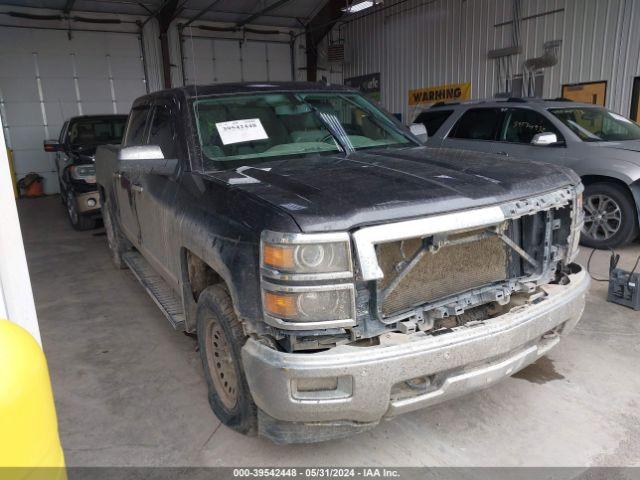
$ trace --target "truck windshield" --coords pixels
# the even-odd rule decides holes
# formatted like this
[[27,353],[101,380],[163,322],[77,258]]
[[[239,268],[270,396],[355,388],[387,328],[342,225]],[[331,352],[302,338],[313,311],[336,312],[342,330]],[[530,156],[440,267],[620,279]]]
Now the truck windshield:
[[68,137],[69,143],[74,146],[116,143],[120,143],[122,138],[127,118],[126,116],[115,118],[109,118],[93,119],[87,118],[75,121],[69,126]]
[[193,102],[199,140],[204,155],[205,169],[214,168],[207,163],[251,159],[265,159],[273,157],[336,152],[397,145],[414,145],[413,141],[402,133],[385,114],[358,94],[333,93],[255,94],[200,99]]
[[624,117],[603,108],[587,108],[570,108],[550,109],[550,112],[559,119],[573,131],[581,140],[589,142],[610,141],[617,141],[636,140],[640,139],[640,126],[634,122]]

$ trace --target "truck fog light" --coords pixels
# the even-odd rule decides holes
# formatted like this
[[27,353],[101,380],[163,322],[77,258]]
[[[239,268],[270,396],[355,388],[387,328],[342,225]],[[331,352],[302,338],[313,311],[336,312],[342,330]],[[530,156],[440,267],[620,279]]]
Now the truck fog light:
[[87,206],[90,207],[95,207],[97,203],[95,199],[91,198],[90,197],[87,201]]
[[353,394],[353,377],[349,376],[340,376],[338,377],[310,378],[300,378],[292,380],[291,389],[292,397],[301,400],[330,401],[339,399],[350,398]]

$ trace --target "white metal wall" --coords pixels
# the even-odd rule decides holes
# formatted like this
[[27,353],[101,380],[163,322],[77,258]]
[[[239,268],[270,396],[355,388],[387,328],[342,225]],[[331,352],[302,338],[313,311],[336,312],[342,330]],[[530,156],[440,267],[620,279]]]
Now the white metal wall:
[[292,56],[289,33],[285,31],[278,35],[268,35],[233,33],[217,34],[189,27],[180,36],[174,26],[170,32],[170,41],[178,43],[178,48],[172,48],[172,64],[179,64],[182,78],[177,78],[177,74],[172,74],[173,84],[204,84],[251,81],[289,81],[293,80],[292,67]]
[[[345,70],[342,74],[329,76],[332,81],[341,83],[343,78],[377,72],[381,72],[382,102],[391,112],[401,112],[405,120],[412,116],[408,104],[408,89],[471,81],[473,98],[491,97],[498,92],[495,61],[487,58],[488,50],[512,46],[512,0],[393,0],[384,3],[385,9],[334,29],[334,38],[343,37],[346,45],[346,64],[335,70]],[[628,116],[633,78],[640,75],[640,0],[521,0],[521,45],[524,51],[514,59],[514,72],[521,73],[524,60],[542,55],[544,41],[562,40],[558,65],[545,70],[544,97],[560,97],[562,84],[602,80],[607,80],[607,106]]]
[[43,139],[57,137],[64,121],[72,116],[85,114],[128,113],[132,100],[146,92],[145,78],[139,36],[135,34],[91,31],[74,31],[70,40],[64,30],[32,28],[2,27],[0,31],[0,111],[4,124],[7,147],[13,149],[16,172],[18,179],[30,172],[37,172],[45,178],[45,193],[54,193],[59,190],[52,155],[43,152]]
[[205,84],[231,82],[256,81],[292,81],[290,45],[287,43],[247,41],[241,42],[237,40],[214,38],[194,38],[186,37],[183,46],[183,60],[185,79],[185,84]]

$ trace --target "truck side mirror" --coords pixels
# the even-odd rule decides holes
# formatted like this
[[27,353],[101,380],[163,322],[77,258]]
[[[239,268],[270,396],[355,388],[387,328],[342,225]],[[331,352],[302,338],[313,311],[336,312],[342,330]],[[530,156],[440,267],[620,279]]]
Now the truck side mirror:
[[558,139],[556,133],[547,132],[543,132],[535,135],[531,141],[531,144],[541,146],[553,144],[558,143]]
[[135,146],[125,147],[120,150],[118,157],[119,170],[124,173],[141,174],[152,174],[165,176],[169,176],[175,173],[178,163],[178,159],[165,159],[161,148],[156,145],[146,145],[144,146]]
[[61,144],[56,140],[46,140],[43,142],[44,150],[45,152],[49,152],[49,153],[61,151],[63,150],[63,145]]
[[410,125],[410,130],[411,132],[420,142],[425,143],[428,139],[428,135],[426,127],[421,123],[414,123]]

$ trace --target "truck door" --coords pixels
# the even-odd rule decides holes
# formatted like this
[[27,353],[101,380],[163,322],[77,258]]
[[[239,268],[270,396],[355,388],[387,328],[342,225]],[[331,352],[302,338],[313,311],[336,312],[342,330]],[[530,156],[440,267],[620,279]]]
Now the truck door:
[[[139,247],[140,241],[140,230],[136,213],[138,200],[137,197],[141,193],[137,183],[139,181],[138,176],[130,173],[126,173],[117,168],[114,172],[114,190],[118,207],[120,226],[131,242],[137,247]],[[145,144],[148,121],[151,108],[149,104],[143,104],[134,107],[131,112],[128,122],[127,129],[123,142],[123,147],[143,145]]]
[[[176,289],[178,286],[177,275],[170,260],[179,258],[178,252],[169,251],[172,241],[171,226],[176,216],[177,184],[174,177],[155,174],[143,174],[136,180],[136,187],[140,192],[135,196],[137,208],[138,224],[140,228],[141,243],[139,248],[158,273]],[[172,99],[160,99],[153,102],[146,142],[149,145],[156,145],[160,147],[165,159],[174,159],[178,157],[178,146],[180,140],[176,134],[176,124],[177,106]]]

